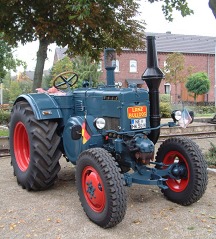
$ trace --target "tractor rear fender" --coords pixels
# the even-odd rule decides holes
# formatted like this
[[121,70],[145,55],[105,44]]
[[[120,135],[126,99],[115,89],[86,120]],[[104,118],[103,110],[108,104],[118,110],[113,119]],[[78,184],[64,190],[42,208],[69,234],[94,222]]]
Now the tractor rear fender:
[[17,102],[22,101],[27,101],[30,105],[34,113],[36,119],[38,120],[57,119],[61,119],[62,117],[62,113],[57,103],[53,97],[47,94],[41,93],[33,93],[29,94],[23,94],[19,96],[16,100],[14,104]]

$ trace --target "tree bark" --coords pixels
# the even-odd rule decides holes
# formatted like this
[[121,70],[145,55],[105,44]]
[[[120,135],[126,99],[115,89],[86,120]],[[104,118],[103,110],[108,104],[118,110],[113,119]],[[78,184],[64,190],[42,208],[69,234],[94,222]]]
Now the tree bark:
[[216,19],[216,1],[214,0],[209,0],[209,6],[211,9]]
[[46,58],[47,58],[47,51],[49,43],[45,38],[45,40],[43,39],[44,40],[39,40],[39,48],[37,54],[37,59],[35,71],[34,76],[33,83],[33,87],[32,89],[34,93],[36,88],[40,88],[42,83],[43,72]]

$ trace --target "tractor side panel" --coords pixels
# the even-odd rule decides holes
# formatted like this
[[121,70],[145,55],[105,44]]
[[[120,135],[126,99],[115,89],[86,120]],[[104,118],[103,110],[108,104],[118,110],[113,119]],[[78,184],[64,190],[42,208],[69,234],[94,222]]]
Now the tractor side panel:
[[[73,117],[69,118],[64,128],[63,135],[63,144],[65,153],[68,159],[74,164],[76,164],[77,159],[81,152],[89,148],[102,147],[104,143],[104,140],[102,135],[100,131],[99,133],[96,128],[94,126],[94,121],[95,117],[91,116],[76,116],[78,117]],[[73,134],[72,131],[75,126],[80,126],[83,130],[77,133],[80,134],[80,138],[76,139],[77,138],[73,138]]]

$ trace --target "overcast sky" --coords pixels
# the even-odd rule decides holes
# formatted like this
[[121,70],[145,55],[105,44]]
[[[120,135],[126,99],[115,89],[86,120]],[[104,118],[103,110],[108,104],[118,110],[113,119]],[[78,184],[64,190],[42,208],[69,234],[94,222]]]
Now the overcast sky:
[[[151,4],[146,0],[141,0],[141,7],[140,9],[141,13],[140,17],[144,19],[146,23],[146,32],[150,32],[163,33],[169,31],[173,34],[197,35],[206,36],[211,36],[216,37],[216,20],[213,15],[208,5],[208,0],[187,0],[190,8],[194,10],[194,14],[183,18],[179,12],[174,12],[174,19],[172,23],[166,21],[161,9],[161,4],[162,3],[158,2]],[[24,46],[20,46],[18,50],[16,51],[15,56],[20,59],[26,61],[28,66],[26,70],[34,70],[35,66],[36,53],[38,49],[38,42],[29,43]],[[52,44],[49,48],[48,55],[48,59],[45,64],[45,69],[49,69],[52,65],[53,61],[55,48],[55,44]]]
[[163,33],[169,31],[174,34],[197,35],[208,36],[212,36],[216,37],[216,20],[213,15],[211,10],[208,5],[209,0],[187,0],[189,6],[194,12],[194,14],[183,18],[179,12],[174,12],[174,18],[173,22],[166,21],[161,9],[161,2],[156,2],[152,4],[145,0],[141,0],[141,7],[140,9],[141,13],[141,17],[145,20],[147,25],[145,30],[148,32],[154,32]]

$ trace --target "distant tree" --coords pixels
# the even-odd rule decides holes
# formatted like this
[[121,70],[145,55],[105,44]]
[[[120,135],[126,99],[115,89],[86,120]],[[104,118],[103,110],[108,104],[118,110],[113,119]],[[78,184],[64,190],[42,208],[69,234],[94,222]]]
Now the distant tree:
[[12,103],[17,97],[18,96],[23,93],[31,93],[32,91],[32,82],[30,79],[29,80],[25,74],[21,74],[16,78],[11,76],[10,72],[8,73],[7,73],[3,80],[3,102],[6,103]]
[[73,71],[73,64],[71,60],[68,56],[65,56],[65,57],[55,63],[51,69],[50,76],[51,76],[49,84],[49,87],[53,86],[53,81],[56,76],[63,72],[69,71]]
[[[108,46],[116,49],[120,51],[122,47],[134,49],[139,48],[144,48],[144,34],[145,26],[144,21],[139,21],[135,19],[138,14],[139,3],[135,0],[122,0],[114,1],[106,0],[102,1],[96,0],[92,1],[86,0],[39,0],[35,1],[31,0],[20,1],[16,0],[0,0],[0,31],[5,33],[4,37],[9,43],[14,45],[20,42],[23,44],[37,40],[39,40],[39,48],[37,54],[37,60],[33,84],[33,90],[41,86],[44,64],[47,57],[47,51],[49,44],[56,43],[60,46],[68,46],[68,51],[74,55],[81,55],[88,51],[92,59],[98,59],[102,49]],[[180,11],[184,17],[192,12],[188,7],[187,0],[163,0],[164,4],[163,11],[167,19],[172,19],[172,12],[174,8]],[[151,2],[158,0],[148,0]]]
[[79,77],[79,80],[77,85],[78,87],[82,86],[84,80],[90,81],[89,82],[90,85],[95,87],[99,83],[99,79],[101,75],[101,71],[98,70],[98,65],[99,63],[95,61],[92,61],[92,60],[88,53],[87,52],[84,56],[80,56],[76,57],[73,61],[73,71],[77,73]]
[[49,87],[50,89],[52,77],[51,73],[48,74],[44,76],[43,75],[42,82],[42,88],[47,90]]
[[3,80],[6,75],[10,70],[14,70],[15,71],[17,66],[23,65],[25,67],[26,64],[22,61],[18,59],[15,59],[13,55],[13,50],[11,46],[6,42],[5,42],[4,38],[4,34],[2,33],[0,33],[0,80]]
[[66,71],[72,71],[73,69],[73,64],[71,59],[67,56],[65,56],[65,57],[58,61],[54,64],[51,70],[51,75],[53,79],[59,74]]
[[206,73],[202,72],[198,72],[191,75],[187,80],[186,85],[185,85],[188,91],[189,92],[193,93],[194,97],[194,102],[196,102],[196,99],[198,95],[206,94],[209,91],[210,87],[210,81]]
[[9,102],[9,91],[11,80],[11,74],[9,71],[5,76],[3,80],[3,103],[4,103],[8,104]]
[[33,82],[29,80],[27,80],[19,82],[19,85],[22,91],[22,93],[31,93],[32,91],[32,86]]
[[88,80],[92,85],[92,86],[96,86],[99,80],[100,75],[101,77],[101,73],[102,72],[98,71],[98,62],[92,60],[92,58],[88,55],[90,54],[86,52],[86,54],[82,56],[77,56],[72,59],[74,60],[72,60],[67,56],[60,60],[55,63],[51,70],[51,77],[50,86],[54,85],[53,84],[53,79],[59,74],[63,72],[70,71],[72,71],[78,75],[78,81],[75,87],[81,87],[83,83],[84,80]]
[[183,54],[179,53],[172,53],[167,56],[164,68],[165,78],[166,82],[168,82],[174,84],[175,88],[175,102],[177,102],[177,88],[179,84],[179,83],[187,81],[186,80],[186,76],[185,71],[188,72],[190,72],[190,68],[189,66],[186,70],[185,67],[185,59]]
[[12,103],[13,103],[20,94],[22,94],[22,90],[20,85],[18,81],[12,81],[9,88],[9,102]]

